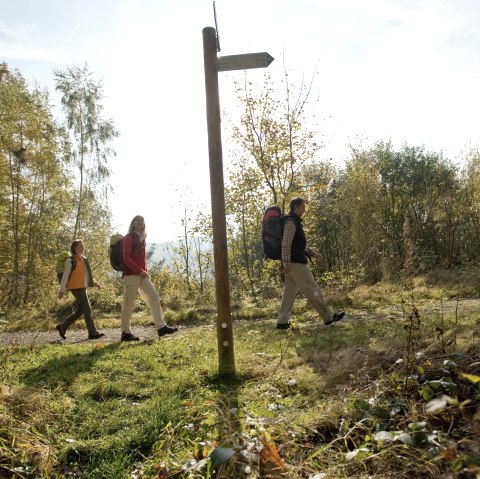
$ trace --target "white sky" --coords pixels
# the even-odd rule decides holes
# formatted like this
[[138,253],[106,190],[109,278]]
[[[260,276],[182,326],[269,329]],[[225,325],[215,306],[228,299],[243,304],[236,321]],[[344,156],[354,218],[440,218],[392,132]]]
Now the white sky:
[[[480,143],[479,119],[480,107],[480,1],[470,0],[217,0],[216,5],[222,55],[267,51],[276,59],[267,70],[274,79],[280,79],[286,66],[292,83],[298,85],[303,75],[308,81],[317,69],[311,105],[320,122],[320,135],[327,144],[320,157],[332,157],[339,165],[348,156],[347,143],[370,145],[377,140],[392,140],[395,145],[423,145],[452,159]],[[52,103],[59,106],[59,98],[54,92],[53,69],[87,63],[95,78],[103,81],[105,116],[113,119],[121,135],[114,145],[118,155],[110,161],[114,191],[111,207],[120,232],[124,232],[133,216],[140,213],[145,217],[150,242],[174,240],[179,235],[184,208],[210,210],[210,199],[203,62],[202,29],[214,25],[212,0],[0,0],[0,60],[19,70],[30,84],[36,82],[52,91]],[[243,72],[220,73],[220,102],[225,114],[223,125],[224,164],[228,163],[230,122],[238,123],[238,105],[233,94],[235,80],[242,80]],[[264,70],[248,71],[248,79],[262,85]]]

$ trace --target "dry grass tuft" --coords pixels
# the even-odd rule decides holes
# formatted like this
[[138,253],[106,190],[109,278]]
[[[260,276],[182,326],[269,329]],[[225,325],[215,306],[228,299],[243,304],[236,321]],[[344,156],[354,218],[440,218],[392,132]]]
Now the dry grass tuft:
[[16,389],[3,385],[1,389],[2,393],[0,397],[0,433],[1,457],[0,468],[11,472],[15,467],[18,472],[23,471],[29,475],[48,475],[57,463],[57,450],[50,442],[48,435],[49,425],[58,418],[56,413],[50,409],[49,405],[55,403],[50,392],[32,389]]

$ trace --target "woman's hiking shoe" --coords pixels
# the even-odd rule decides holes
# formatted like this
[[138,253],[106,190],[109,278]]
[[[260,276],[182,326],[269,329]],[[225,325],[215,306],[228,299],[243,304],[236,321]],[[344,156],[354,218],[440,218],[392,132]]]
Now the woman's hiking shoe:
[[335,323],[339,321],[345,316],[345,312],[343,311],[338,312],[334,313],[332,319],[324,323],[327,325],[327,326]]
[[163,336],[168,334],[172,334],[178,331],[178,328],[172,328],[167,325],[159,329],[158,330],[158,336]]
[[140,339],[140,338],[132,334],[133,333],[122,332],[121,339],[121,341],[139,341]]
[[96,333],[89,335],[88,338],[90,340],[94,339],[98,339],[106,335],[104,333],[96,332]]
[[277,329],[283,329],[281,330],[288,329],[291,327],[290,323],[277,323],[276,326]]
[[61,324],[58,324],[56,327],[57,331],[58,329],[59,335],[60,335],[62,339],[66,339],[65,331]]

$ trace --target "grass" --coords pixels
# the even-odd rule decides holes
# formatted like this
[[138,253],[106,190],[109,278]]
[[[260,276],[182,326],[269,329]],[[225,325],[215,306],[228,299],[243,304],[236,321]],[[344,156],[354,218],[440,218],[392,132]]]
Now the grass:
[[[285,332],[274,329],[272,320],[256,319],[245,309],[244,320],[234,320],[236,377],[219,378],[215,326],[201,322],[170,337],[139,343],[57,344],[0,348],[0,477],[23,478],[244,478],[366,478],[449,477],[474,478],[479,474],[478,423],[480,356],[478,332],[479,312],[448,308],[443,293],[430,293],[422,305],[411,303],[410,292],[405,292],[377,284],[369,296],[364,289],[349,292],[356,304],[370,304],[368,314],[329,328],[318,325],[302,300],[297,301],[294,318],[299,327]],[[377,310],[393,303],[398,300],[396,317],[376,314]],[[436,397],[441,402],[430,413],[426,409]],[[419,318],[412,313],[414,306],[419,308]]]

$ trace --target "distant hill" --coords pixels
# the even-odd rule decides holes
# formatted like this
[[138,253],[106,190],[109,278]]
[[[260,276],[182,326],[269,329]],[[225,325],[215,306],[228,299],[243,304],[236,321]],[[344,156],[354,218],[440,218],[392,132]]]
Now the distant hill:
[[148,262],[149,268],[160,261],[165,260],[165,265],[169,266],[172,265],[173,261],[171,254],[169,251],[169,247],[171,248],[176,245],[176,242],[152,243],[147,243],[147,253],[153,249],[154,252]]
[[[178,241],[170,241],[172,242],[154,243],[147,243],[147,254],[153,247],[153,253],[152,257],[148,260],[148,266],[150,267],[162,260],[165,260],[164,266],[172,266],[175,258],[172,252],[172,247],[178,247]],[[202,243],[202,251],[213,250],[212,245],[209,243]]]

